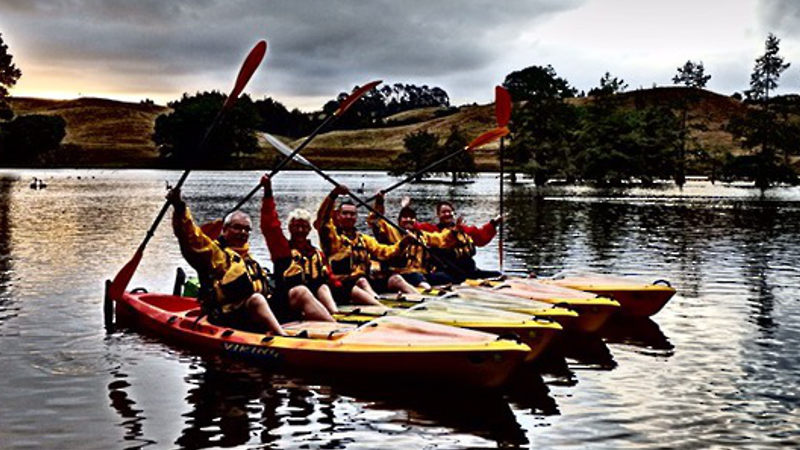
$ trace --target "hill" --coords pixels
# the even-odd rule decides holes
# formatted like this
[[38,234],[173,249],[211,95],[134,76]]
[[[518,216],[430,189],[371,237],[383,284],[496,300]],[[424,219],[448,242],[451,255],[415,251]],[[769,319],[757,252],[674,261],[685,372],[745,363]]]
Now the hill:
[[[155,117],[169,111],[167,107],[149,104],[130,103],[94,98],[81,98],[73,100],[48,100],[28,98],[11,98],[11,105],[16,114],[59,114],[67,121],[67,135],[64,142],[68,146],[69,156],[66,164],[78,167],[154,167],[158,165],[156,149],[151,139]],[[463,106],[446,112],[437,108],[425,108],[396,115],[390,119],[405,125],[371,129],[327,132],[317,137],[302,154],[324,168],[371,169],[385,170],[396,155],[403,151],[403,139],[407,134],[423,130],[437,134],[443,140],[452,126],[459,126],[470,140],[494,126],[494,105]],[[746,111],[747,106],[734,98],[703,90],[695,90],[699,100],[693,105],[690,116],[705,118],[709,129],[697,133],[698,141],[713,153],[733,152],[740,153],[740,149],[725,128],[731,117]],[[620,99],[631,107],[660,104],[673,105],[688,89],[675,86],[632,91],[620,94]],[[263,153],[233,162],[229,168],[246,167],[270,167],[276,154],[271,148],[265,148]],[[483,170],[495,170],[498,164],[495,143],[477,151],[474,155],[479,168]],[[574,105],[592,102],[591,98],[569,99]]]

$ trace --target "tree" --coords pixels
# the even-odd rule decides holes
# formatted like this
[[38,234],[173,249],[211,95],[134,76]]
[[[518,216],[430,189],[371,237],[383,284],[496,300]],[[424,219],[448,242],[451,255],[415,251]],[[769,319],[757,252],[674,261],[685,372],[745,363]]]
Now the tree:
[[628,85],[624,80],[616,77],[612,78],[610,73],[606,72],[600,80],[600,86],[589,90],[587,95],[598,97],[608,97],[623,92],[627,89]]
[[695,63],[691,60],[687,60],[683,67],[677,67],[677,74],[672,78],[673,84],[681,84],[688,87],[697,88],[704,88],[711,77],[711,75],[705,75],[703,62]]
[[218,167],[226,162],[232,157],[259,151],[258,142],[252,131],[261,125],[260,118],[252,101],[247,95],[243,95],[211,134],[202,153],[197,152],[204,133],[222,107],[225,96],[218,91],[201,93],[191,96],[184,94],[180,100],[168,103],[173,111],[167,114],[162,114],[156,119],[153,140],[159,147],[160,156],[172,167]]
[[0,159],[5,163],[16,166],[46,163],[53,152],[59,149],[62,140],[66,134],[66,122],[62,117],[46,115],[23,115],[15,118],[11,121],[3,124],[0,133]]
[[675,182],[681,188],[685,183],[685,164],[687,149],[687,145],[691,143],[696,150],[696,142],[691,136],[691,131],[699,131],[707,129],[706,122],[696,117],[690,117],[690,107],[699,100],[698,90],[705,87],[711,76],[705,74],[704,67],[702,62],[697,63],[687,60],[683,67],[677,67],[677,73],[672,80],[674,84],[682,84],[688,88],[677,103],[677,107],[681,118],[678,154],[676,158],[676,169],[674,175]]
[[[392,168],[389,173],[394,176],[415,173],[425,167],[429,162],[433,161],[432,156],[436,154],[437,150],[438,137],[434,134],[424,130],[419,131],[407,134],[404,138],[404,145],[405,151],[397,156],[392,162]],[[415,181],[419,181],[427,175],[424,173],[417,175]]]
[[[474,160],[470,152],[463,152],[457,156],[451,159],[436,168],[434,172],[441,173],[451,173],[451,184],[456,184],[459,179],[463,179],[470,178],[475,176],[476,169]],[[434,155],[430,160],[435,160],[463,149],[468,145],[468,140],[460,128],[456,126],[452,126],[444,144],[435,148]]]
[[[513,109],[511,125],[513,137],[505,155],[513,178],[517,169],[533,174],[536,184],[544,184],[559,165],[558,161],[573,160],[569,155],[571,147],[569,142],[573,134],[575,121],[574,107],[566,104],[564,100],[575,96],[576,92],[565,79],[558,77],[553,66],[532,66],[522,70],[513,72],[506,76],[503,84],[513,99],[522,106]],[[568,179],[570,170],[575,165],[561,166],[566,169]]]
[[9,89],[15,85],[17,81],[22,75],[21,71],[17,68],[13,62],[13,56],[8,52],[8,48],[2,38],[2,33],[0,33],[0,105],[5,103],[5,99],[8,97]]
[[[777,88],[780,76],[789,66],[778,53],[780,40],[770,32],[765,42],[765,53],[756,60],[750,83],[750,89],[745,92],[746,97],[753,105],[744,116],[731,121],[730,128],[735,137],[741,140],[744,147],[750,149],[755,157],[746,159],[740,164],[731,163],[727,166],[736,166],[745,171],[752,170],[751,174],[755,179],[755,184],[763,191],[776,181],[795,181],[796,175],[786,164],[789,154],[797,151],[797,145],[791,137],[797,135],[796,126],[784,117],[779,116],[770,104],[770,92]],[[782,150],[785,154],[783,163],[777,160],[776,150]]]

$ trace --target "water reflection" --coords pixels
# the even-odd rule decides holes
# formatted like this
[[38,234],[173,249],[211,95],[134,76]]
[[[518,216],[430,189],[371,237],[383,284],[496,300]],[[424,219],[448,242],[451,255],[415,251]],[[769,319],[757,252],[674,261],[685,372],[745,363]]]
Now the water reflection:
[[13,268],[12,259],[11,228],[12,224],[11,213],[11,193],[14,182],[13,178],[0,176],[0,328],[6,320],[16,315],[16,309],[12,305],[10,290],[11,288]]
[[646,355],[662,357],[671,357],[674,353],[674,347],[665,334],[661,330],[658,324],[649,318],[638,318],[613,316],[598,333],[606,343],[621,344],[629,345],[639,348],[641,353]]
[[[419,446],[430,435],[446,437],[453,446],[472,446],[469,442],[490,442],[499,446],[518,446],[527,444],[528,440],[509,404],[525,410],[530,414],[545,416],[560,413],[538,371],[530,367],[517,373],[507,387],[500,391],[452,389],[441,385],[431,386],[390,379],[378,380],[340,376],[268,372],[227,358],[205,356],[193,358],[192,370],[184,380],[191,387],[183,400],[190,409],[183,414],[184,424],[173,444],[185,448],[229,447],[257,443],[283,447],[301,445],[326,448],[336,448],[355,442],[368,446],[380,446],[385,438],[396,439],[395,445]],[[153,444],[161,447],[164,443],[146,437],[143,430],[159,425],[147,421],[150,416],[132,397],[131,378],[118,369],[112,372],[114,379],[107,387],[111,406],[120,417],[127,448],[140,448]],[[465,439],[466,434],[477,437],[479,441]]]

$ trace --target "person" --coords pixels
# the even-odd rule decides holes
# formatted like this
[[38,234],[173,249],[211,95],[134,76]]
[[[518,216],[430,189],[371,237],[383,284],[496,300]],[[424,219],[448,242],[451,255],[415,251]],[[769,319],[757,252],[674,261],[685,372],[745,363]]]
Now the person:
[[[453,230],[446,228],[440,231],[433,232],[421,231],[416,228],[417,222],[416,212],[409,204],[409,200],[404,197],[398,216],[398,225],[407,232],[415,236],[416,240],[412,243],[397,257],[386,262],[385,266],[388,271],[399,274],[411,285],[425,289],[431,289],[432,285],[440,285],[451,284],[454,280],[443,271],[436,270],[431,255],[431,249],[436,248],[442,249],[455,246],[457,242]],[[403,233],[372,212],[368,217],[368,222],[378,242],[385,244],[393,244],[402,239]],[[383,192],[379,191],[375,197],[374,209],[382,215],[385,211],[385,201]]]
[[225,217],[220,237],[214,240],[204,234],[194,221],[179,188],[172,188],[166,198],[173,207],[172,225],[174,233],[178,240],[182,254],[188,263],[197,271],[200,281],[200,291],[198,298],[204,311],[212,323],[253,331],[269,330],[278,335],[286,335],[271,308],[268,299],[275,299],[275,294],[269,287],[266,271],[249,254],[249,238],[252,225],[249,216],[241,211],[234,211]]
[[442,268],[455,282],[461,282],[468,278],[490,278],[502,276],[502,272],[496,271],[484,270],[477,268],[474,258],[476,251],[476,247],[487,245],[496,234],[497,228],[502,221],[502,216],[497,216],[481,227],[469,226],[464,224],[461,218],[456,219],[454,206],[449,201],[439,201],[436,206],[436,213],[439,223],[435,224],[428,222],[418,223],[417,228],[422,231],[434,232],[449,228],[456,232],[457,245],[447,249],[433,249],[434,254],[447,263]]
[[[336,224],[333,217],[335,202],[339,195],[349,193],[348,187],[338,184],[324,200],[318,210],[314,226],[318,230],[322,249],[328,257],[331,269],[337,285],[334,289],[334,298],[340,301],[351,301],[358,304],[378,304],[377,294],[367,278],[371,270],[371,260],[384,261],[394,257],[408,244],[409,240],[405,238],[393,245],[380,244],[371,236],[356,231],[357,207],[348,199],[343,200],[336,211]],[[387,281],[387,289],[393,291],[416,292],[414,288],[398,275],[392,275]]]
[[266,241],[273,263],[278,288],[287,291],[290,309],[301,311],[305,319],[316,320],[333,321],[331,314],[338,312],[328,283],[329,272],[325,255],[308,241],[311,215],[307,210],[296,209],[289,214],[288,227],[291,238],[287,240],[282,231],[276,208],[269,176],[265,173],[260,180],[265,193],[262,202],[260,227]]

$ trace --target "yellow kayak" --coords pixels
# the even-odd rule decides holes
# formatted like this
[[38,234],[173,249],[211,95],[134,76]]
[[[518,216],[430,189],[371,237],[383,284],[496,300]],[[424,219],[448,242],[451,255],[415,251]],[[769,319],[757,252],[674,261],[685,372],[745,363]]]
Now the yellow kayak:
[[528,362],[532,361],[544,351],[552,340],[562,329],[561,325],[552,321],[537,319],[529,315],[483,307],[478,306],[460,305],[439,299],[419,303],[411,307],[363,306],[343,306],[339,308],[340,313],[333,316],[338,322],[361,324],[382,316],[398,316],[446,325],[466,328],[505,336],[512,335],[530,347],[532,351],[524,358]]
[[602,326],[620,307],[619,302],[582,291],[540,283],[516,283],[512,281],[477,280],[467,280],[463,285],[489,292],[499,292],[523,299],[559,306],[573,310],[580,315],[574,327],[577,330],[590,333],[598,331]]

